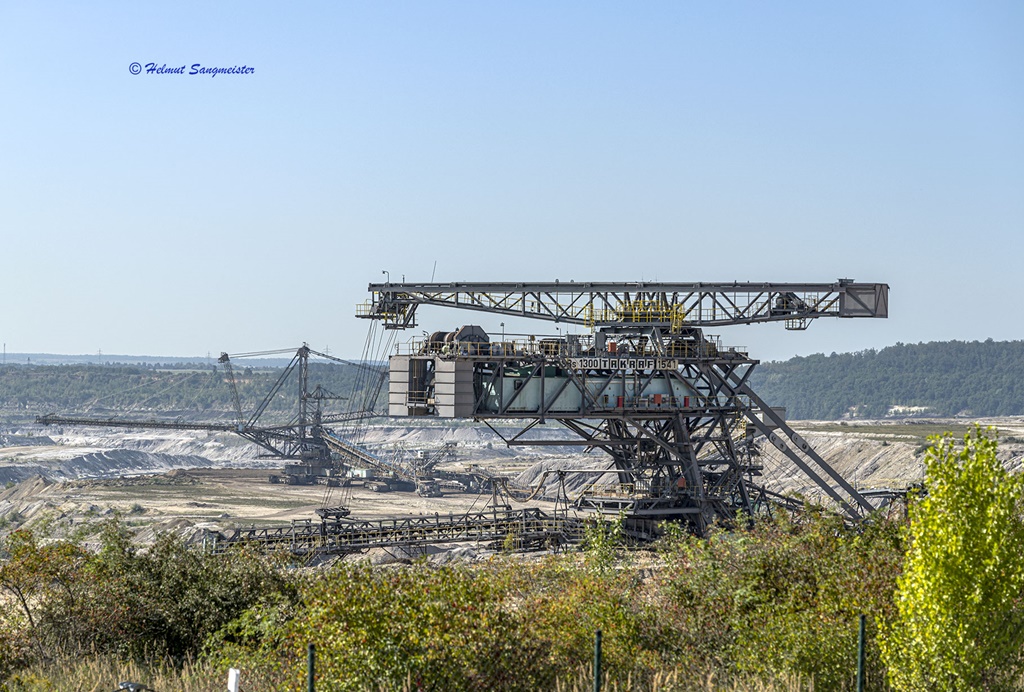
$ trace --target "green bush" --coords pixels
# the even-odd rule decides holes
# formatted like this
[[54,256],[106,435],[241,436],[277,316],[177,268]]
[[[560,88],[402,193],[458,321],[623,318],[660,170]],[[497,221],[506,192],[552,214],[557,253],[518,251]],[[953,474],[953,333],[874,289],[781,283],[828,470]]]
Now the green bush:
[[[340,565],[304,583],[302,607],[282,623],[281,611],[260,606],[217,634],[209,643],[226,666],[234,660],[258,669],[269,666],[297,688],[304,679],[306,643],[316,644],[318,677],[331,681],[331,690],[399,689],[410,679],[417,690],[422,683],[433,689],[462,689],[531,690],[546,687],[543,644],[532,637],[507,601],[515,591],[509,588],[512,572],[499,566],[480,568],[458,567],[431,568],[422,564],[410,569],[374,569],[367,566]],[[260,627],[265,618],[274,623],[269,629]]]
[[[9,597],[0,602],[0,615],[6,631],[20,633],[13,640],[29,642],[32,660],[89,653],[115,653],[129,658],[168,657],[178,662],[197,655],[204,639],[264,599],[294,598],[294,588],[271,561],[239,550],[223,556],[208,555],[187,546],[182,539],[165,533],[146,553],[135,550],[127,529],[118,519],[104,525],[100,551],[94,555],[67,541],[42,542],[31,531],[14,531],[0,546],[6,559],[0,565],[0,589]],[[4,656],[4,641],[0,639],[0,657]]]
[[717,532],[705,540],[675,533],[662,544],[661,554],[609,558],[611,547],[599,540],[582,555],[553,556],[536,562],[502,557],[483,564],[436,567],[428,564],[382,568],[342,565],[302,582],[300,604],[261,602],[208,640],[207,649],[223,667],[241,665],[278,680],[282,687],[301,685],[306,643],[317,644],[320,673],[331,689],[400,689],[404,685],[434,689],[548,689],[589,666],[595,630],[603,630],[605,667],[610,679],[648,689],[674,675],[680,689],[703,685],[709,676],[724,680],[811,680],[817,689],[850,688],[856,669],[858,615],[869,614],[868,689],[883,689],[886,685],[873,623],[891,616],[893,590],[903,555],[899,524],[882,521],[854,529],[824,514],[798,524],[762,522],[749,531]]
[[[706,661],[711,671],[727,676],[739,673],[764,680],[795,676],[813,680],[820,689],[839,689],[852,683],[856,667],[858,616],[863,613],[879,619],[891,611],[894,579],[901,561],[902,548],[897,525],[886,520],[856,528],[847,527],[837,516],[812,516],[805,523],[761,522],[751,532],[716,532],[706,539],[678,538],[666,552],[664,596],[667,616],[677,633],[681,656],[697,662]],[[873,635],[868,650],[868,688],[884,687],[884,674]]]
[[993,432],[985,433],[977,426],[958,446],[950,435],[935,439],[925,458],[927,495],[909,508],[909,549],[896,598],[898,614],[884,630],[882,645],[893,687],[899,690],[988,690],[1015,689],[1019,683],[1024,653],[1024,562],[1020,559],[1024,549],[1024,478],[1007,473],[997,458],[997,445]]
[[[0,546],[0,675],[53,669],[47,660],[88,656],[146,663],[161,659],[180,667],[194,657],[214,671],[239,666],[269,689],[297,689],[304,685],[306,644],[318,647],[318,677],[324,689],[545,689],[587,676],[595,629],[603,632],[605,668],[609,681],[628,689],[712,689],[708,679],[744,686],[784,680],[821,689],[850,689],[855,671],[858,615],[869,614],[868,688],[885,690],[886,680],[874,623],[900,623],[893,595],[902,566],[905,537],[899,523],[878,519],[854,528],[823,512],[812,512],[798,521],[760,521],[747,530],[715,531],[705,539],[670,530],[656,552],[627,552],[617,546],[616,524],[595,525],[584,553],[555,555],[537,560],[500,556],[484,562],[377,567],[344,563],[328,569],[301,572],[243,550],[213,557],[171,535],[161,535],[150,549],[138,551],[125,524],[117,519],[103,525],[99,552],[87,552],[68,541],[42,541],[28,531],[14,532]],[[1010,574],[1003,560],[996,574]]]

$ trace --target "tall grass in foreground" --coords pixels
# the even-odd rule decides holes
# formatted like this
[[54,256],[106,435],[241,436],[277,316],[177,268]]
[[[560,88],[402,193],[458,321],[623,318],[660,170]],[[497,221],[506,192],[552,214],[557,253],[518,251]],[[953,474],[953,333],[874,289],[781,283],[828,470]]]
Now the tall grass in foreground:
[[[208,664],[187,663],[179,669],[160,661],[147,664],[121,662],[109,657],[84,659],[59,660],[24,670],[7,681],[2,688],[5,692],[113,692],[122,680],[142,683],[160,692],[223,692],[226,688],[227,673]],[[712,675],[704,676],[676,669],[661,671],[643,685],[628,678],[621,680],[606,677],[601,688],[609,692],[801,692],[814,689],[813,682],[794,676],[771,682],[752,680],[721,680]],[[295,688],[279,680],[272,680],[261,674],[242,670],[240,689],[246,692],[267,692]],[[555,692],[591,692],[593,688],[592,672],[586,667],[581,667],[577,674],[557,679],[551,689]],[[380,687],[369,692],[417,692],[424,689],[436,689],[428,684],[421,687],[408,678],[400,688]],[[319,682],[317,690],[332,690],[330,682]]]
[[[187,663],[179,668],[160,662],[145,664],[118,661],[110,656],[96,659],[59,660],[43,665],[37,665],[18,673],[7,681],[3,689],[8,692],[58,691],[63,692],[110,692],[117,689],[120,682],[127,681],[145,684],[160,692],[223,692],[226,688],[226,676],[206,665]],[[245,689],[275,689],[272,687],[250,687]]]
[[[801,692],[814,690],[813,681],[804,680],[799,676],[783,676],[782,680],[768,681],[747,678],[723,679],[711,674],[702,675],[696,672],[674,669],[660,671],[643,683],[636,682],[628,676],[624,681],[604,676],[601,689],[607,692]],[[576,676],[557,680],[553,692],[593,692],[593,675],[590,669],[583,667]],[[413,692],[410,688],[402,692]]]

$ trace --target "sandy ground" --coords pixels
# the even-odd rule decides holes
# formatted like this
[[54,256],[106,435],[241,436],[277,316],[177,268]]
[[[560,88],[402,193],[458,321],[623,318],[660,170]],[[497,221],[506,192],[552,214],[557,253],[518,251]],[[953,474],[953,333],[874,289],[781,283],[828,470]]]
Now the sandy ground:
[[[94,526],[116,512],[139,531],[143,540],[155,530],[172,530],[188,533],[202,527],[217,530],[251,526],[286,525],[294,521],[319,521],[316,508],[341,505],[349,507],[353,519],[430,514],[458,514],[486,508],[492,501],[491,494],[447,493],[441,497],[423,498],[413,492],[372,492],[356,480],[351,488],[270,484],[268,477],[282,462],[257,458],[257,450],[232,435],[169,431],[134,431],[81,429],[26,429],[6,431],[6,446],[0,446],[0,534],[20,526],[47,523],[57,535],[86,534],[84,527]],[[557,461],[562,456],[529,450],[508,450],[493,436],[465,426],[415,428],[383,426],[370,432],[367,442],[387,451],[441,448],[446,442],[458,442],[458,462],[441,466],[456,471],[471,466],[513,477],[542,458]],[[521,505],[506,498],[501,500],[518,507],[554,508],[552,503],[539,500]]]
[[[268,474],[279,462],[257,459],[253,449],[233,436],[159,431],[126,432],[113,430],[8,430],[0,455],[0,499],[0,533],[16,527],[47,522],[55,534],[88,533],[88,528],[118,511],[144,538],[155,530],[174,530],[186,533],[201,527],[220,530],[243,526],[284,525],[293,521],[318,520],[314,510],[323,506],[349,506],[353,518],[459,513],[484,509],[491,501],[490,494],[448,494],[439,498],[424,498],[409,492],[376,493],[362,487],[288,486],[268,483]],[[793,427],[844,477],[861,489],[904,487],[921,478],[923,452],[930,436],[949,429],[961,437],[972,423],[961,420],[905,420],[901,421],[793,422]],[[368,440],[382,448],[435,449],[450,441],[458,442],[459,460],[455,467],[471,464],[512,477],[529,468],[599,467],[608,461],[600,454],[582,455],[572,448],[508,449],[489,431],[463,426],[378,426]],[[780,492],[797,491],[813,496],[819,491],[786,459],[769,444],[762,444],[763,482]],[[980,420],[999,429],[1001,457],[1008,468],[1019,470],[1024,460],[1024,418]],[[551,502],[535,501],[529,505],[552,510]]]
[[[131,524],[138,526],[155,525],[173,529],[187,525],[222,529],[254,525],[286,525],[293,521],[319,520],[314,510],[322,506],[346,505],[352,510],[352,518],[372,519],[385,516],[460,513],[484,509],[491,501],[491,495],[455,493],[436,498],[424,498],[409,492],[377,493],[362,487],[330,488],[323,486],[288,486],[269,483],[266,471],[241,469],[188,469],[159,474],[106,479],[48,482],[41,478],[30,479],[0,493],[0,506],[6,503],[22,508],[20,513],[40,517],[47,514],[58,523],[74,526],[119,512]],[[551,503],[535,501],[523,506],[552,507]]]

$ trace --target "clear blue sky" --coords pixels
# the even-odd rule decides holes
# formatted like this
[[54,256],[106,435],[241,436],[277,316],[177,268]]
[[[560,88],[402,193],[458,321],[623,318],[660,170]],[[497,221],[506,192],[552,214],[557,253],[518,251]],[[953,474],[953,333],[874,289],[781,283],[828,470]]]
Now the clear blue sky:
[[[307,3],[51,3],[6,1],[0,5],[0,334],[10,352],[202,355],[300,344],[356,358],[368,326],[352,310],[385,268],[393,279],[428,280],[436,260],[438,280],[832,281],[842,276],[891,284],[890,320],[822,320],[802,334],[767,325],[727,331],[724,339],[766,359],[930,340],[1024,339],[1021,298],[1024,214],[1024,2],[696,3],[469,2]],[[132,75],[131,62],[256,68],[252,75]],[[472,314],[422,311],[422,326],[431,330],[474,321]]]

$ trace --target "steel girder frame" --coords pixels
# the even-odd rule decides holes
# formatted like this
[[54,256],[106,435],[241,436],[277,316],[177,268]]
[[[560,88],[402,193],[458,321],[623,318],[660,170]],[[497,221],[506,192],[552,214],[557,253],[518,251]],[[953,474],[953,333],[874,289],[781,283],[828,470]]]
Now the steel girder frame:
[[298,554],[343,554],[375,547],[411,546],[445,543],[502,541],[512,534],[523,547],[539,548],[548,543],[561,543],[581,540],[583,532],[583,522],[561,513],[548,514],[536,508],[514,510],[493,508],[485,511],[445,516],[438,514],[424,516],[358,521],[345,518],[332,519],[317,523],[310,521],[286,527],[236,529],[228,535],[215,540],[212,548],[214,552],[222,552],[237,544],[256,545],[269,549],[285,549]]
[[418,306],[424,304],[589,326],[616,325],[663,325],[675,330],[682,326],[706,327],[784,321],[788,328],[804,329],[809,320],[821,317],[886,317],[888,310],[888,284],[856,283],[847,278],[831,283],[766,283],[744,282],[718,283],[605,282],[531,283],[370,283],[371,302],[356,309],[358,317],[381,320],[390,328],[402,329],[415,326],[415,313]]
[[[515,361],[522,384],[507,400],[500,398],[497,410],[485,409],[486,388],[500,389],[506,362],[479,362],[477,372],[477,395],[474,417],[490,425],[489,420],[517,417],[530,419],[515,434],[506,437],[492,428],[509,445],[567,445],[573,441],[539,438],[534,434],[545,420],[556,421],[580,438],[574,443],[604,450],[612,459],[607,471],[618,475],[618,489],[603,494],[596,488],[578,498],[579,506],[611,513],[625,512],[632,517],[658,519],[683,518],[701,533],[712,520],[731,521],[738,512],[750,514],[753,510],[746,486],[752,470],[735,449],[734,437],[747,405],[726,391],[722,379],[708,373],[732,372],[744,383],[755,362],[739,354],[727,353],[714,356],[715,370],[709,371],[706,356],[682,361],[679,370],[627,374],[624,370],[580,372],[565,370],[557,385],[546,386],[545,368],[556,362],[544,358],[531,362]],[[609,409],[597,403],[611,384],[626,377],[635,379],[640,393],[659,380],[677,381],[693,392],[694,406],[674,404],[661,408],[633,408]],[[537,380],[541,395],[535,410],[512,410],[531,380]],[[552,405],[568,387],[575,387],[580,397],[579,411],[553,410]],[[700,353],[712,353],[707,349],[693,349]]]
[[[554,363],[543,359],[530,363],[516,363],[530,368],[523,385],[496,411],[483,410],[484,392],[477,397],[475,417],[489,425],[489,420],[524,416],[530,421],[511,437],[500,435],[509,445],[571,445],[564,439],[540,439],[532,435],[545,420],[555,420],[580,437],[577,443],[606,451],[612,459],[607,471],[618,475],[620,486],[633,490],[630,494],[616,493],[601,497],[596,494],[580,497],[580,505],[612,512],[624,511],[636,516],[683,516],[700,532],[712,519],[731,520],[739,512],[753,514],[756,508],[750,496],[755,495],[761,507],[769,500],[778,505],[781,495],[755,486],[752,479],[757,469],[737,451],[735,440],[740,422],[748,420],[852,519],[872,510],[872,506],[749,388],[747,383],[756,363],[743,354],[700,348],[694,350],[702,355],[681,361],[678,370],[648,372],[641,377],[640,392],[658,378],[680,380],[696,392],[696,406],[656,410],[628,409],[612,412],[597,405],[597,399],[610,383],[628,375],[620,370],[600,374],[567,372],[557,387],[544,387],[545,367]],[[540,379],[542,396],[537,409],[530,411],[510,410],[531,379]],[[579,412],[552,411],[551,405],[568,386],[575,386],[582,395]],[[500,363],[480,372],[480,384],[498,385],[506,364]],[[592,396],[583,380],[604,381]],[[795,450],[782,439],[779,433],[789,439]]]
[[[606,419],[593,428],[582,421],[562,419],[560,423],[583,438],[589,446],[605,450],[613,458],[608,472],[618,473],[619,487],[608,492],[597,486],[577,500],[581,507],[614,513],[622,511],[635,518],[667,519],[674,517],[685,518],[699,534],[714,520],[731,522],[738,512],[753,513],[744,483],[750,471],[732,447],[732,433],[740,420],[740,410],[724,408],[678,414],[668,419],[638,419],[632,416]],[[711,453],[698,456],[700,449],[708,449]]]
[[290,430],[289,426],[281,426],[277,428],[256,428],[245,425],[209,423],[191,423],[179,421],[136,420],[116,418],[107,419],[69,416],[45,415],[37,418],[37,422],[46,425],[84,425],[89,426],[152,429],[187,430],[215,432],[232,432],[264,449],[268,453],[260,456],[271,458],[290,458],[296,454],[299,448],[298,439]]
[[[795,431],[750,388],[745,379],[738,378],[735,373],[721,371],[716,374],[713,370],[710,375],[719,377],[723,388],[739,400],[747,400],[749,404],[744,411],[745,417],[781,452],[791,461],[852,519],[858,519],[864,514],[874,511],[875,507],[852,486],[845,478],[834,469]],[[782,433],[794,447],[792,447],[777,433]],[[827,481],[822,475],[826,476],[831,482]]]
[[[840,279],[832,283],[528,283],[370,283],[371,301],[357,309],[357,317],[381,320],[391,330],[415,326],[415,312],[420,304],[581,325],[603,334],[586,354],[614,360],[615,349],[604,350],[604,336],[647,338],[659,356],[679,359],[679,366],[651,366],[645,374],[632,373],[634,393],[659,378],[684,380],[698,394],[695,406],[672,404],[657,411],[629,405],[613,411],[596,400],[620,376],[624,395],[626,372],[573,371],[565,358],[542,356],[504,359],[505,345],[491,371],[484,365],[473,367],[498,393],[478,390],[473,417],[482,421],[523,417],[529,421],[505,442],[526,445],[565,445],[566,440],[534,437],[538,425],[554,419],[578,435],[580,444],[605,450],[612,458],[608,471],[619,475],[620,483],[646,483],[647,496],[595,502],[595,507],[720,517],[770,503],[791,507],[793,502],[751,482],[757,468],[737,450],[733,438],[740,421],[746,419],[849,516],[858,517],[873,507],[748,387],[747,381],[756,362],[739,353],[720,353],[699,329],[703,327],[783,321],[788,329],[802,329],[818,317],[885,318],[888,313],[888,285]],[[539,398],[538,405],[523,406],[525,386],[507,398],[503,394],[505,361],[520,367],[515,379],[540,381],[530,396]],[[552,406],[569,386],[579,389],[579,411],[565,411],[565,402]],[[569,374],[549,389],[545,366],[561,367]],[[583,381],[604,377],[604,387],[588,388]],[[497,400],[496,410],[487,410],[488,395]],[[645,344],[635,352],[647,355]]]

